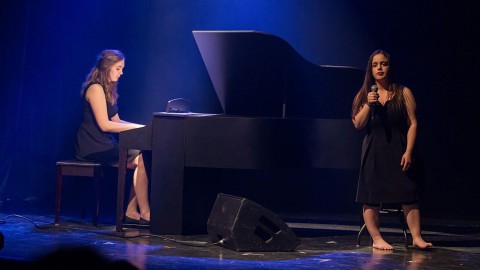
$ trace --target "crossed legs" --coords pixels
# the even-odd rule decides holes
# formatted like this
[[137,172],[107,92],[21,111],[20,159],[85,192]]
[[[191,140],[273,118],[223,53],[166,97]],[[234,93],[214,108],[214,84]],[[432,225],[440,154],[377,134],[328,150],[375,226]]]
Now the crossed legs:
[[129,203],[128,203],[125,215],[130,218],[137,220],[141,218],[145,220],[150,221],[150,209],[148,195],[148,179],[144,163],[142,154],[141,154],[127,164],[127,168],[134,169],[133,178],[133,186],[131,190],[130,189]]

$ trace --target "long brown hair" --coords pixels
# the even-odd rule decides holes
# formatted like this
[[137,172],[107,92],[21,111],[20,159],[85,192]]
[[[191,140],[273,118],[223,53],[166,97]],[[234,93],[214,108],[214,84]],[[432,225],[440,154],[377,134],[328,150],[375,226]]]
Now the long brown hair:
[[111,67],[118,62],[124,60],[125,56],[118,50],[112,50],[106,49],[101,52],[97,59],[95,66],[91,70],[87,76],[85,81],[82,85],[81,94],[83,96],[90,85],[96,83],[100,84],[104,89],[107,101],[113,104],[117,101],[119,96],[117,90],[117,82],[111,82],[109,78],[109,72]]
[[375,80],[372,73],[372,64],[374,55],[382,54],[386,57],[389,63],[389,70],[387,75],[387,79],[389,84],[388,89],[393,92],[392,98],[389,102],[393,102],[394,106],[399,107],[403,106],[404,99],[403,90],[403,86],[398,84],[395,77],[394,66],[391,59],[390,54],[383,50],[378,49],[374,51],[370,56],[367,65],[363,84],[355,96],[352,104],[352,108],[351,115],[353,119],[360,110],[367,102],[367,98],[368,92],[370,92],[371,86],[375,84]]

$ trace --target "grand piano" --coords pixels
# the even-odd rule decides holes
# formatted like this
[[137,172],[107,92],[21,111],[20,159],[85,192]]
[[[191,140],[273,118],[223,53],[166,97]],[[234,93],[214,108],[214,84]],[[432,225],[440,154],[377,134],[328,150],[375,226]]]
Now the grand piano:
[[[151,220],[150,233],[166,235],[205,233],[208,213],[200,213],[186,209],[187,204],[191,205],[194,199],[187,190],[191,182],[187,181],[189,168],[199,168],[249,170],[329,168],[340,169],[356,169],[359,165],[361,138],[350,121],[350,109],[353,96],[363,80],[363,71],[355,68],[317,65],[306,60],[285,41],[277,36],[257,31],[192,31],[194,38],[224,112],[220,114],[154,112],[151,123],[143,128],[121,132],[119,136],[120,156],[118,179],[116,230],[122,231],[122,220],[125,203],[125,183],[127,150],[132,148],[151,152],[150,166]],[[215,196],[210,199],[213,205]]]

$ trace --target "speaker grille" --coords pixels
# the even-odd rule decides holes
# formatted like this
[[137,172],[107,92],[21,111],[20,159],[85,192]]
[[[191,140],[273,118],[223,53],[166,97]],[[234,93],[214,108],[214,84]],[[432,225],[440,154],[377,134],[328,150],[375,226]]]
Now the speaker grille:
[[211,241],[220,245],[226,248],[238,251],[293,251],[301,242],[286,223],[285,223],[273,213],[262,206],[248,199],[220,193],[217,198],[211,212],[207,225],[207,230]]

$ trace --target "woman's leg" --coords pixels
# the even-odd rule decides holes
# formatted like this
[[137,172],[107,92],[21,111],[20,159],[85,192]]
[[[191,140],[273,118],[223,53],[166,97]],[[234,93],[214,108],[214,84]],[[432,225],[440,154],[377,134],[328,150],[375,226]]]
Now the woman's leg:
[[136,168],[134,172],[133,179],[133,183],[135,194],[136,201],[140,210],[140,217],[148,221],[150,220],[150,210],[148,194],[148,179],[144,163],[142,153],[136,158],[138,166]]
[[384,240],[381,235],[379,229],[379,207],[365,204],[363,206],[363,215],[366,226],[369,233],[373,241],[373,248],[384,250],[393,250],[393,247]]
[[433,243],[425,242],[421,235],[420,211],[418,204],[403,204],[402,207],[404,214],[406,218],[409,229],[412,236],[413,242],[413,246],[423,249],[430,247]]
[[138,207],[137,200],[135,194],[133,186],[130,191],[129,200],[125,214],[127,217],[135,220],[139,220],[140,218],[140,214],[138,211]]
[[[135,220],[139,220],[140,218],[140,214],[138,211],[138,205],[137,200],[135,195],[134,186],[132,186],[130,190],[130,191],[127,208],[125,214],[127,217]],[[127,163],[127,168],[135,170],[137,168],[138,164],[138,157]]]

